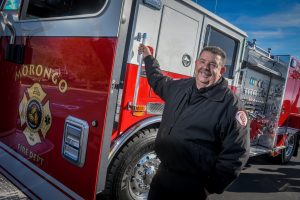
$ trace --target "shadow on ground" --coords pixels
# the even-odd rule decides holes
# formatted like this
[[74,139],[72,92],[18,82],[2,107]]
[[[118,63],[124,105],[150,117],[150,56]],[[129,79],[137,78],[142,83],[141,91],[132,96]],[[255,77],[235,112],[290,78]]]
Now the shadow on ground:
[[[226,190],[230,192],[249,193],[253,192],[256,193],[263,193],[286,192],[295,192],[300,194],[300,162],[295,161],[291,161],[285,165],[277,165],[274,168],[274,163],[275,162],[263,156],[262,157],[250,158],[243,172],[240,177]],[[256,165],[256,170],[251,172],[250,168]]]

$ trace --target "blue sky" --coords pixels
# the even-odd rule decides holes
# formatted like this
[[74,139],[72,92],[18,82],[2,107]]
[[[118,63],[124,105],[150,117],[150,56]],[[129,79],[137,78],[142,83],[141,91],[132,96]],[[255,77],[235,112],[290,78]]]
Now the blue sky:
[[218,15],[243,30],[248,34],[248,40],[257,39],[257,45],[265,49],[270,48],[272,49],[271,53],[279,55],[293,55],[300,59],[300,0],[192,0],[205,8]]

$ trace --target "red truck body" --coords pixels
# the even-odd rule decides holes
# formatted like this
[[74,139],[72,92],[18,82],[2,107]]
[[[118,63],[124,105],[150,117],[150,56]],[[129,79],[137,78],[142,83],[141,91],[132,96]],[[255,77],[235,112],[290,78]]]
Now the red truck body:
[[[108,195],[113,199],[146,199],[151,180],[160,162],[154,152],[154,141],[161,119],[164,103],[149,87],[143,67],[137,60],[137,47],[140,42],[141,33],[147,33],[147,45],[151,47],[154,55],[160,62],[164,73],[174,78],[184,78],[193,76],[194,62],[203,46],[214,45],[222,47],[228,55],[226,77],[231,88],[243,101],[251,121],[252,156],[268,153],[284,155],[283,162],[288,161],[297,148],[297,134],[300,129],[299,99],[300,91],[300,62],[291,56],[283,63],[280,57],[264,55],[251,45],[246,45],[246,33],[224,20],[191,1],[134,0],[118,1],[101,0],[88,2],[80,1],[25,1],[8,2],[1,9],[0,67],[0,86],[2,95],[0,99],[0,171],[32,199],[95,199],[98,194]],[[264,97],[263,88],[258,83],[268,79]],[[276,97],[269,92],[276,86]],[[256,109],[258,102],[265,109]],[[275,68],[271,68],[268,63],[274,63]],[[253,77],[260,77],[255,82]]]

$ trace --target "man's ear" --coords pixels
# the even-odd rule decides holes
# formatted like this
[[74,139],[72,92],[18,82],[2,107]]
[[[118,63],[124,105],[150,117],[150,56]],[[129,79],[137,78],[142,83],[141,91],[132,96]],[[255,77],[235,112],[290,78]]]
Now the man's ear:
[[226,67],[224,66],[222,66],[220,73],[223,75],[226,71]]

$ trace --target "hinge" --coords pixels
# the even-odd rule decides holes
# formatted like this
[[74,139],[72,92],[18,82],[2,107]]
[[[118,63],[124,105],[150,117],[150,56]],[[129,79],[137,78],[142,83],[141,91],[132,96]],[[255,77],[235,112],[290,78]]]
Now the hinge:
[[117,83],[117,81],[116,80],[112,80],[111,89],[111,93],[113,93],[113,90],[117,90],[121,88],[121,83]]

